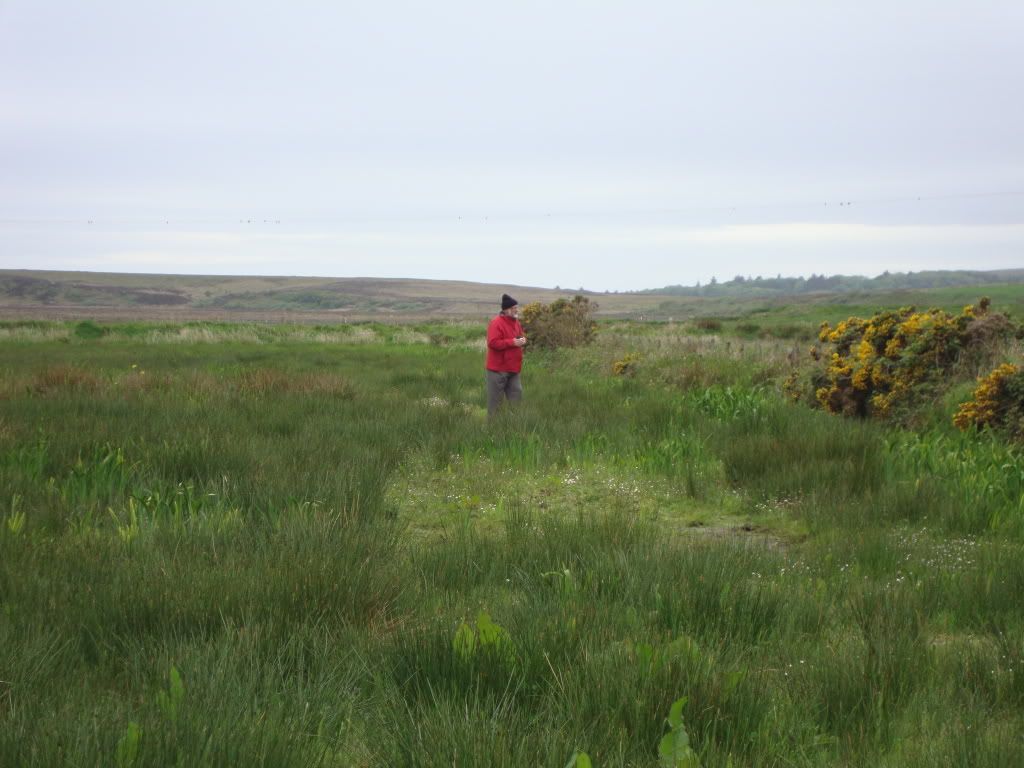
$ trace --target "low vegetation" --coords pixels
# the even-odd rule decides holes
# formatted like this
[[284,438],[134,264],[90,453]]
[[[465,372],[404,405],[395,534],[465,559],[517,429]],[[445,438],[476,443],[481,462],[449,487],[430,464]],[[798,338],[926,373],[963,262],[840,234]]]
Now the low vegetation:
[[[524,404],[488,423],[484,406],[482,323],[345,326],[7,323],[0,333],[0,765],[559,766],[1003,766],[1024,764],[1024,452],[995,429],[956,429],[952,419],[989,369],[963,372],[963,380],[919,405],[911,430],[876,419],[842,419],[783,397],[782,379],[807,342],[692,331],[681,324],[605,323],[592,345],[527,352]],[[975,403],[1000,402],[1008,373]],[[1020,360],[1019,340],[1003,345],[1007,362]]]

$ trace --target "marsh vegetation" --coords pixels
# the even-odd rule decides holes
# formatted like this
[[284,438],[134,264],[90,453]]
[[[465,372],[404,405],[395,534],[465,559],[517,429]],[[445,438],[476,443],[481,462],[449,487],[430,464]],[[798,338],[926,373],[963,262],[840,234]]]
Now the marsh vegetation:
[[584,751],[595,766],[664,766],[660,745],[685,738],[701,766],[1003,766],[1024,764],[1024,452],[995,435],[959,432],[951,417],[973,384],[956,387],[911,429],[835,416],[788,401],[780,389],[791,357],[807,343],[633,323],[605,325],[593,346],[529,354],[522,408],[486,423],[479,325],[359,326],[71,324],[5,323],[0,334],[0,765],[560,766]]

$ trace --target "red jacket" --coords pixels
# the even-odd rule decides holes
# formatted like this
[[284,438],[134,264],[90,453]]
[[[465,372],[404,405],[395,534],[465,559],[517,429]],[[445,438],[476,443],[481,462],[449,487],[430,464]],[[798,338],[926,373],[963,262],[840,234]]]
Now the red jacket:
[[514,339],[524,335],[523,328],[518,320],[504,315],[498,315],[491,320],[487,332],[487,346],[486,369],[497,372],[512,372],[517,373],[521,371],[523,356],[523,348],[515,346]]

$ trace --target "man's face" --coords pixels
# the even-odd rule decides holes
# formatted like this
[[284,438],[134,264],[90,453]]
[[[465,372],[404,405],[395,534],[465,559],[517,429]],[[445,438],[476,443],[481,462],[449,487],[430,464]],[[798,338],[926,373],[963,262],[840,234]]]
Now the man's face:
[[515,319],[518,319],[519,315],[519,305],[514,305],[506,310],[506,315]]

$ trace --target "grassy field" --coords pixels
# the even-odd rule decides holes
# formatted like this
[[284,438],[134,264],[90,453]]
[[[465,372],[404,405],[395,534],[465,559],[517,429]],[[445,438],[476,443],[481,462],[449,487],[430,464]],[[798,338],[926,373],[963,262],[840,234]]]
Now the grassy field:
[[[561,766],[582,751],[598,766],[656,766],[672,703],[686,697],[673,733],[685,732],[702,766],[1010,766],[1024,763],[1024,453],[995,439],[960,435],[948,422],[959,388],[923,432],[841,420],[784,401],[778,387],[797,340],[693,334],[682,324],[606,324],[590,349],[527,355],[523,406],[488,423],[484,414],[482,325],[457,323],[410,326],[7,322],[0,332],[0,766]],[[780,325],[835,318],[778,312]],[[632,374],[612,376],[613,362],[635,355]]]

